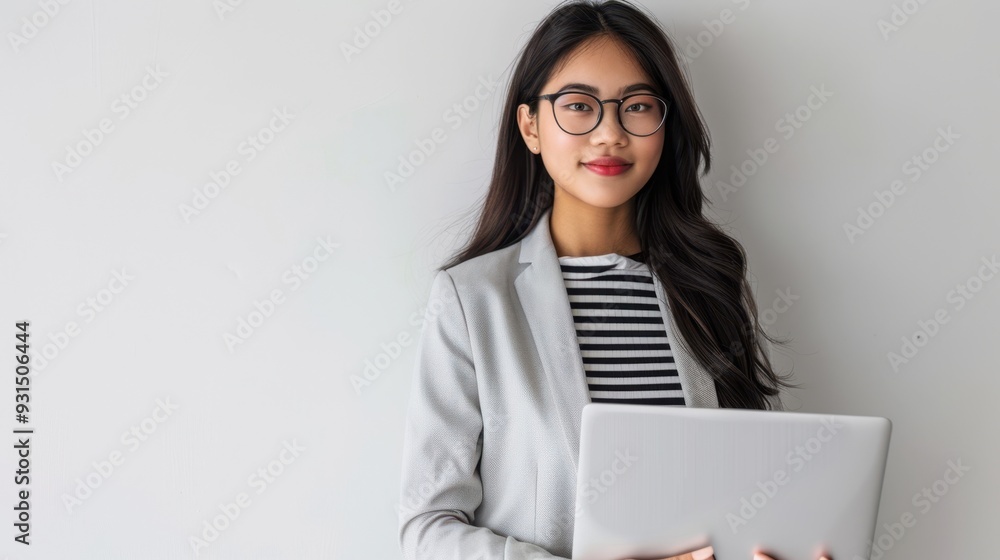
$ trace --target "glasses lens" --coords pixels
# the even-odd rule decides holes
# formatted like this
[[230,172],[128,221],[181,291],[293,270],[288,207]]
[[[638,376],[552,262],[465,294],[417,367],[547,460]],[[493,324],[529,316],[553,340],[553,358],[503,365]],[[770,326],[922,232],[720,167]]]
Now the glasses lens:
[[625,130],[633,134],[642,136],[651,134],[656,131],[664,120],[666,109],[665,102],[653,96],[640,94],[627,97],[621,105],[620,110],[620,120]]
[[566,93],[555,99],[553,107],[556,120],[559,126],[568,133],[575,134],[582,134],[588,132],[596,126],[600,110],[598,101],[589,95],[577,93]]

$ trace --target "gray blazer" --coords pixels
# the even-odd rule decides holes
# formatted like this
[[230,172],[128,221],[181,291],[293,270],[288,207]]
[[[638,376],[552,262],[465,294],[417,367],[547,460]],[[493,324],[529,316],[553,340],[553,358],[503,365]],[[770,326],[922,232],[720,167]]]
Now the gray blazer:
[[[494,560],[567,559],[571,556],[582,407],[591,401],[570,305],[549,228],[550,209],[533,229],[518,243],[437,272],[431,287],[425,323],[418,342],[403,444],[398,536],[405,560]],[[654,282],[687,407],[719,407],[713,379],[684,347],[667,306],[663,287],[654,273]],[[772,400],[780,410],[780,397]]]

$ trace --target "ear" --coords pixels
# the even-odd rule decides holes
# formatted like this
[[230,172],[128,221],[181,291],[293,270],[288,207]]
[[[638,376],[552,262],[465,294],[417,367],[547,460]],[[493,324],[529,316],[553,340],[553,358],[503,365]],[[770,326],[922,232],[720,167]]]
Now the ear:
[[517,124],[523,140],[531,152],[531,147],[540,147],[540,143],[538,135],[538,123],[537,114],[533,115],[529,113],[530,109],[527,104],[522,103],[518,106],[517,115]]

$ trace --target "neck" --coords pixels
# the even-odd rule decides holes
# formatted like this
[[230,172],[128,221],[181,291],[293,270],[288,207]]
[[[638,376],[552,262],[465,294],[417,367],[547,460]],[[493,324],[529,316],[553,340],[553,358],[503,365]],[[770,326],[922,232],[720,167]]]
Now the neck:
[[599,255],[614,253],[630,256],[641,251],[639,239],[634,227],[633,205],[631,200],[621,206],[610,208],[603,208],[587,205],[575,199],[568,201],[569,196],[561,197],[557,191],[553,202],[553,206],[550,216],[550,233],[557,255],[574,257]]

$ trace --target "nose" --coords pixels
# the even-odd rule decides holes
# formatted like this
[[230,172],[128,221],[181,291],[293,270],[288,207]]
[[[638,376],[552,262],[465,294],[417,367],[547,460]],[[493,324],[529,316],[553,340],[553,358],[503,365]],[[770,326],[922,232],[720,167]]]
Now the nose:
[[597,128],[591,132],[591,139],[596,143],[612,143],[627,144],[628,140],[628,133],[623,129],[619,120],[618,105],[615,101],[609,100],[602,102],[603,114]]

